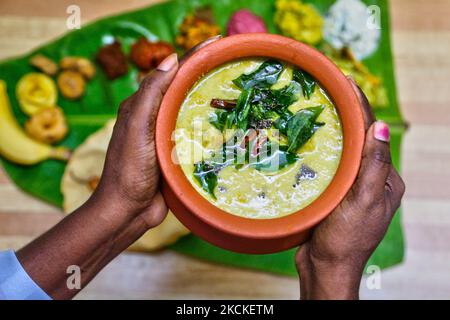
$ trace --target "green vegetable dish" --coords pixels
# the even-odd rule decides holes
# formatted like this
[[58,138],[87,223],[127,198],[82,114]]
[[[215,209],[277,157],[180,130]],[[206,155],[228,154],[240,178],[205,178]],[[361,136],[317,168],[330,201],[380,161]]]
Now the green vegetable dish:
[[197,191],[214,205],[232,214],[249,218],[274,218],[287,215],[304,208],[318,197],[326,188],[336,172],[341,155],[343,138],[339,117],[333,104],[313,77],[300,69],[278,61],[255,58],[236,61],[223,65],[208,73],[193,86],[181,107],[177,120],[175,136],[177,158],[186,176]]

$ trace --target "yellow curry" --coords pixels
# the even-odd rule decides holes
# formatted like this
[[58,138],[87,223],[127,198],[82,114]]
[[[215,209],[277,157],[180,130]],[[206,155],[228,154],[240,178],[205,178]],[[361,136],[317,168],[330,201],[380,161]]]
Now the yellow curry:
[[231,62],[213,70],[200,79],[189,92],[179,111],[174,137],[176,144],[176,158],[189,181],[200,194],[217,207],[232,214],[249,218],[274,218],[288,215],[305,207],[315,200],[328,186],[337,169],[341,155],[343,139],[340,121],[336,110],[324,91],[308,73],[279,61],[254,58]]

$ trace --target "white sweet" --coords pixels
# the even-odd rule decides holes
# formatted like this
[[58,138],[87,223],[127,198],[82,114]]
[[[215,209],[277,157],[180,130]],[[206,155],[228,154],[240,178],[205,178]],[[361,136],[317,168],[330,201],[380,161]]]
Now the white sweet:
[[380,27],[376,25],[376,20],[373,15],[377,13],[372,10],[359,0],[338,0],[335,4],[331,6],[326,17],[323,31],[325,40],[331,44],[334,48],[339,49],[343,47],[350,47],[356,58],[360,60],[372,54],[378,47],[381,32]]

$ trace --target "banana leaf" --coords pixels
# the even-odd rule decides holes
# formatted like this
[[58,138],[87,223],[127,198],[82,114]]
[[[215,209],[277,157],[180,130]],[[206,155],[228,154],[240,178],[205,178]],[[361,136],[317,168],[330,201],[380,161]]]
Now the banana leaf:
[[[14,113],[19,122],[23,124],[27,118],[20,109],[15,94],[15,87],[19,79],[25,74],[34,70],[27,61],[34,54],[41,53],[56,61],[67,55],[77,55],[94,59],[97,50],[113,38],[118,39],[122,44],[125,52],[129,51],[131,44],[138,38],[143,36],[153,40],[161,39],[173,43],[179,26],[185,15],[197,8],[207,5],[211,7],[216,21],[223,31],[231,14],[241,8],[247,8],[264,19],[270,32],[276,33],[277,29],[273,22],[274,0],[175,0],[135,11],[99,20],[67,34],[61,38],[45,45],[24,56],[11,59],[0,63],[0,78],[8,83],[8,93]],[[130,64],[128,75],[113,81],[108,80],[99,69],[94,79],[88,83],[85,96],[80,101],[69,101],[60,96],[57,103],[64,109],[70,128],[70,134],[60,144],[74,149],[109,119],[115,117],[121,101],[134,92],[137,88],[137,69]],[[382,36],[378,50],[370,57],[363,61],[374,74],[382,78],[386,87],[390,104],[388,108],[377,110],[377,116],[393,125],[392,150],[394,162],[399,168],[400,160],[400,151],[403,123],[397,103],[393,63],[391,51],[389,21],[389,9],[386,0],[365,0],[366,4],[375,4],[381,8]],[[293,261],[294,249],[270,255],[245,255],[230,252],[216,247],[190,235],[177,242],[172,249],[188,255],[219,263],[288,275],[296,275]],[[4,169],[17,186],[31,195],[61,208],[63,198],[60,189],[60,182],[64,171],[65,163],[49,160],[30,167],[21,166],[2,159]],[[397,214],[385,238],[372,257],[369,264],[376,264],[382,268],[401,262],[403,257],[403,237],[400,222],[400,215]],[[323,16],[334,0],[322,0],[320,1],[303,1],[313,3]]]

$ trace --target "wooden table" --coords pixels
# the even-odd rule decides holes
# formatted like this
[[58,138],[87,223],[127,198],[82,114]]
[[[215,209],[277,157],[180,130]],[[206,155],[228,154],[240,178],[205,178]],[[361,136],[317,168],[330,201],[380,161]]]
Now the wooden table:
[[[403,175],[408,189],[403,203],[404,213],[403,218],[406,240],[406,258],[403,264],[382,272],[382,290],[368,290],[363,279],[361,290],[362,298],[398,299],[403,298],[450,298],[450,74],[450,0],[391,0],[391,10],[394,52],[400,104],[405,118],[412,125],[405,136],[402,149],[403,159]],[[298,280],[252,271],[242,270],[211,264],[167,251],[154,254],[124,253],[111,263],[77,298],[92,298],[256,298],[291,299],[298,298]],[[26,0],[1,0],[0,5],[0,59],[21,54],[66,32],[66,6],[76,3],[81,7],[82,23],[106,15],[141,7],[158,1],[146,0],[113,1],[63,0],[31,1]],[[61,212],[20,192],[0,170],[0,249],[20,247],[61,219]]]

